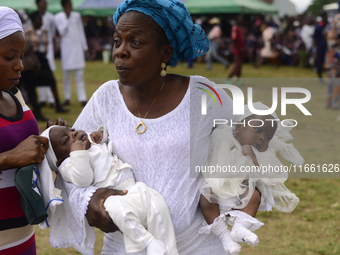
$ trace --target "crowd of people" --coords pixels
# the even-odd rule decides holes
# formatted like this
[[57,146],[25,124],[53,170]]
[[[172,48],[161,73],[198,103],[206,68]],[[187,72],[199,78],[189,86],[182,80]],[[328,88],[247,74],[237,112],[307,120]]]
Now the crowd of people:
[[[209,51],[204,55],[199,57],[195,60],[190,59],[186,62],[189,68],[193,68],[196,61],[206,63],[206,70],[212,70],[212,61],[217,61],[223,64],[227,70],[232,62],[234,64],[227,77],[226,83],[232,83],[232,77],[238,77],[234,84],[240,86],[243,84],[241,79],[243,63],[251,63],[255,68],[259,68],[264,64],[268,64],[276,66],[285,65],[308,68],[314,71],[320,83],[327,83],[328,88],[328,92],[327,98],[331,97],[333,99],[327,100],[326,107],[339,108],[338,104],[339,95],[336,83],[324,78],[325,74],[330,78],[329,72],[331,61],[326,56],[332,47],[327,41],[327,31],[334,27],[334,21],[333,16],[328,16],[326,12],[322,12],[316,17],[307,13],[292,17],[287,16],[280,18],[276,16],[264,15],[223,15],[218,17],[210,16],[192,16],[193,21],[204,29],[209,39]],[[85,30],[89,44],[89,60],[102,59],[102,51],[113,46],[112,36],[114,29],[110,18],[104,18],[84,17]]]
[[[324,73],[328,73],[328,77],[332,78],[331,72],[327,72],[332,64],[326,56],[332,47],[327,42],[327,32],[333,24],[333,17],[328,17],[324,11],[317,18],[307,13],[292,17],[281,17],[266,15],[221,15],[217,17],[211,16],[192,16],[193,22],[201,26],[207,34],[209,41],[209,51],[195,60],[188,59],[188,67],[193,68],[195,61],[206,62],[206,70],[211,70],[213,60],[222,63],[227,70],[232,62],[234,64],[226,78],[226,83],[233,83],[232,78],[236,76],[235,85],[242,86],[242,66],[244,62],[253,64],[255,68],[259,68],[264,64],[270,64],[275,66],[286,65],[309,68],[313,69],[317,74],[320,83],[325,83]],[[107,62],[110,57],[104,56],[103,52],[110,52],[113,45],[113,36],[115,28],[111,17],[82,17],[72,10],[72,1],[68,0],[62,1],[64,11],[54,15],[46,11],[47,5],[46,0],[36,0],[38,11],[27,16],[24,12],[20,12],[27,36],[36,30],[39,43],[36,48],[36,53],[43,64],[34,65],[27,63],[24,72],[29,69],[28,79],[32,79],[33,68],[37,74],[37,69],[47,70],[47,58],[49,69],[53,72],[55,68],[54,57],[61,58],[63,71],[63,81],[64,103],[60,102],[52,72],[48,80],[35,82],[26,82],[29,86],[25,86],[26,75],[22,80],[23,86],[27,91],[29,101],[33,107],[34,114],[38,120],[47,120],[40,112],[40,107],[48,104],[56,108],[57,113],[67,111],[64,107],[70,105],[71,72],[74,72],[79,102],[84,105],[88,102],[83,77],[83,70],[85,66],[85,60],[95,60],[102,59]],[[334,78],[332,83],[327,79],[328,92],[326,107],[339,108],[339,92]],[[39,12],[42,19],[42,25],[34,28],[32,18],[39,19]],[[45,34],[40,31],[45,31],[47,35],[46,49],[44,49],[43,40]],[[71,13],[71,19],[67,19],[67,13]],[[37,85],[39,97],[34,90]],[[68,20],[73,20],[70,24],[64,21]]]
[[[265,45],[266,37],[273,37],[271,43],[272,51],[278,52],[280,59],[279,64],[286,64],[294,66],[314,67],[316,46],[314,42],[314,35],[315,27],[322,21],[320,17],[314,17],[308,14],[301,15],[294,17],[287,17],[279,18],[274,16],[256,15],[243,15],[240,21],[240,17],[231,14],[218,17],[210,16],[192,16],[193,21],[203,27],[210,41],[210,47],[211,51],[197,61],[206,61],[208,71],[211,67],[211,61],[216,60],[227,66],[233,61],[232,52],[232,27],[238,23],[244,34],[245,49],[244,50],[244,61],[253,64],[258,64],[261,50]],[[89,44],[90,60],[101,59],[101,52],[105,45],[113,43],[111,38],[114,32],[114,26],[111,25],[111,18],[106,18],[84,17],[84,21],[85,29]],[[264,56],[269,55],[264,52]]]
[[[195,22],[201,23],[204,29],[210,34],[216,31],[216,21],[222,32],[219,39],[219,46],[215,45],[208,53],[198,61],[207,61],[207,70],[211,70],[211,56],[215,56],[216,60],[227,66],[234,61],[233,69],[229,72],[226,83],[232,83],[231,77],[236,76],[237,78],[235,85],[242,85],[241,77],[242,63],[245,62],[253,64],[255,68],[260,68],[264,63],[276,66],[285,65],[308,68],[312,69],[315,73],[321,84],[327,83],[326,108],[340,109],[339,74],[339,48],[338,39],[340,31],[340,15],[328,16],[326,12],[321,12],[319,17],[315,17],[309,14],[303,14],[296,17],[285,17],[280,19],[271,16],[267,17],[261,16],[237,16],[230,19],[221,20],[216,17],[202,21],[200,17],[196,18]],[[327,73],[327,79],[323,78]]]
[[[69,106],[71,97],[71,75],[74,71],[76,87],[77,88],[78,100],[83,107],[87,102],[87,97],[83,75],[85,66],[85,58],[88,48],[82,19],[79,13],[73,11],[72,0],[62,0],[61,4],[64,10],[54,15],[47,11],[47,0],[36,0],[37,10],[28,14],[21,10],[16,10],[22,23],[25,34],[26,43],[24,63],[24,68],[19,86],[24,92],[25,97],[32,107],[33,114],[37,120],[44,121],[49,120],[41,113],[41,107],[48,104],[59,113],[64,113],[70,110],[64,106]],[[56,69],[55,60],[55,42],[60,50],[60,58],[62,63],[63,75],[63,92],[64,102],[60,102],[58,93],[56,80],[53,73]],[[56,40],[56,34],[58,34],[58,40]]]

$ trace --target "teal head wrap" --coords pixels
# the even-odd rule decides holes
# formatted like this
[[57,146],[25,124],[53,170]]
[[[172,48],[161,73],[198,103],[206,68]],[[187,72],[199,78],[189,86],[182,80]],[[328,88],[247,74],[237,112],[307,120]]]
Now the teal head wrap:
[[209,42],[203,29],[198,25],[193,23],[189,13],[184,4],[176,0],[124,0],[118,7],[113,17],[114,24],[117,25],[119,19],[125,12],[132,11],[137,11],[145,14],[153,18],[164,31],[170,43],[174,48],[174,53],[168,65],[175,66],[178,64],[178,59],[181,61],[185,61],[189,59],[194,59],[199,56],[205,54],[209,48]]

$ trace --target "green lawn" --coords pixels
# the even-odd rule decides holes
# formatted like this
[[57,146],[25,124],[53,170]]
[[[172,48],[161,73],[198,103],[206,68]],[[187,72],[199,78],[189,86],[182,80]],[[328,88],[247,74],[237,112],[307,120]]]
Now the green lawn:
[[[250,247],[244,244],[241,254],[263,255],[284,254],[291,255],[304,254],[308,255],[313,254],[340,254],[340,243],[338,239],[340,231],[340,179],[328,177],[340,177],[340,173],[321,175],[327,178],[290,178],[285,185],[300,198],[300,202],[294,213],[286,214],[276,211],[263,213],[259,212],[257,216],[265,225],[256,232],[260,240],[260,244],[256,247]],[[326,164],[340,164],[340,151],[339,147],[340,139],[340,111],[325,109],[324,105],[325,99],[326,85],[319,84],[315,73],[310,69],[305,69],[284,66],[277,68],[268,65],[257,69],[250,65],[245,65],[243,69],[244,85],[242,89],[247,96],[247,87],[253,87],[254,102],[260,101],[268,105],[272,104],[272,87],[278,87],[279,95],[278,103],[280,104],[280,87],[300,87],[308,89],[311,93],[311,100],[304,105],[311,112],[313,116],[304,116],[302,112],[294,106],[287,106],[287,116],[282,116],[278,114],[281,119],[294,119],[298,121],[298,125],[292,131],[294,145],[304,158],[306,163],[319,165]],[[118,77],[112,63],[106,65],[100,62],[88,62],[85,71],[85,79],[87,92],[89,96],[104,82]],[[186,75],[201,75],[212,79],[219,83],[224,82],[229,70],[225,70],[223,66],[218,64],[213,65],[212,71],[206,71],[203,63],[195,63],[194,69],[188,69],[183,63],[174,68],[168,68],[168,72]],[[42,230],[36,227],[36,233],[38,254],[79,254],[73,248],[65,249],[56,249],[48,245],[49,230]],[[43,107],[43,115],[55,120],[59,115],[68,120],[72,125],[82,109],[76,98],[76,93],[74,85],[73,90],[71,112],[64,114],[57,114],[51,109]],[[62,74],[59,61],[57,62],[58,68],[56,72],[60,94],[62,97]],[[97,230],[96,254],[100,254],[103,234]],[[300,94],[292,94],[288,98],[302,98]],[[45,130],[45,123],[39,123],[40,131]],[[280,106],[277,112],[280,113]]]

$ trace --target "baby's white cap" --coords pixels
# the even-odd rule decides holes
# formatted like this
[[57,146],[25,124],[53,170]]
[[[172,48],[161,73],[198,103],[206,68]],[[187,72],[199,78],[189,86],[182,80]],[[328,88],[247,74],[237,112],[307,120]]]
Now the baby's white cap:
[[53,125],[44,131],[44,132],[40,135],[49,139],[49,147],[45,155],[45,159],[46,159],[51,169],[51,170],[56,171],[58,170],[56,163],[57,163],[57,158],[53,149],[50,139],[49,135],[50,131],[53,127],[57,127],[57,125]]

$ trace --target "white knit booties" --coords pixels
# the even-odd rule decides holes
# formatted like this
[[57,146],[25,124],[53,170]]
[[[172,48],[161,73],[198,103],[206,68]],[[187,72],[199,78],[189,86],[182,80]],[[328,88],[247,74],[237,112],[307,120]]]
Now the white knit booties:
[[217,236],[218,236],[221,241],[226,252],[231,255],[237,255],[240,253],[241,249],[241,245],[231,239],[230,234],[230,230],[228,229],[228,225],[226,221],[224,219],[225,217],[223,213],[223,217],[219,217],[215,219],[213,223],[210,226],[211,232]]
[[242,242],[246,243],[251,246],[256,246],[259,244],[259,240],[257,235],[252,232],[264,225],[264,224],[248,214],[238,210],[227,212],[230,216],[228,223],[233,226],[231,231],[230,236],[235,242]]
[[167,255],[167,254],[164,243],[161,241],[154,238],[147,247],[146,249],[147,255]]

